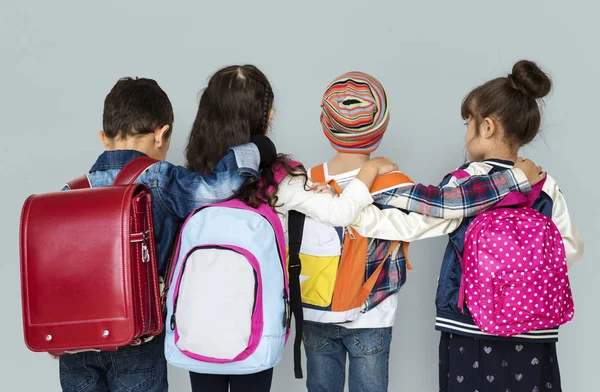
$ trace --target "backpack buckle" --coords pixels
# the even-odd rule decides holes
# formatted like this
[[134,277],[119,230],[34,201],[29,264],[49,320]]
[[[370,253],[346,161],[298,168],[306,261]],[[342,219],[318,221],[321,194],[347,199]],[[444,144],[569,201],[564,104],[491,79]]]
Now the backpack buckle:
[[145,241],[143,241],[142,244],[142,262],[145,263],[149,262],[150,258],[150,256],[148,248]]

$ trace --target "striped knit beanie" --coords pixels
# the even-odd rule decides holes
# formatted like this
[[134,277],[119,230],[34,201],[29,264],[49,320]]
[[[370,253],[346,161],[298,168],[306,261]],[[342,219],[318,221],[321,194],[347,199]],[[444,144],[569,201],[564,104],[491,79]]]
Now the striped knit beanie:
[[349,72],[340,76],[330,84],[323,96],[321,122],[324,132],[331,144],[337,151],[346,153],[369,154],[377,149],[389,122],[389,114],[385,90],[379,81],[370,75],[359,72]]

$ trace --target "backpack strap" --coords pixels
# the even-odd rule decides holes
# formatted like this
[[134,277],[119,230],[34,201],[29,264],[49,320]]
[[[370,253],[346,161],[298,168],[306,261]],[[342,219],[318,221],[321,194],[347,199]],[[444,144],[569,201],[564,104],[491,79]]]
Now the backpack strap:
[[294,368],[295,378],[299,379],[303,378],[301,360],[301,346],[303,331],[303,311],[300,284],[301,261],[300,256],[300,250],[302,239],[305,219],[305,215],[296,211],[290,211],[288,219],[288,228],[289,258],[288,267],[290,298],[290,313],[288,323],[288,329],[290,324],[292,313],[295,319],[294,359]]
[[91,188],[91,184],[87,175],[83,175],[81,176],[76,178],[66,183],[66,186],[71,190],[82,189],[86,189]]
[[339,186],[335,180],[326,181],[326,178],[324,168],[324,163],[314,167],[310,169],[309,177],[313,182],[322,183],[326,183],[333,188],[335,192],[339,195],[342,193],[342,189]]
[[170,289],[174,271],[173,267],[180,252],[178,252],[181,234],[181,224],[177,230],[177,234],[171,248],[167,266],[165,272],[160,289],[161,308],[163,311],[163,316],[167,315],[166,314],[167,306],[166,301],[169,289]]
[[[398,171],[388,173],[381,176],[376,177],[370,189],[371,194],[377,194],[385,191],[389,189],[392,189],[404,184],[414,184],[414,181],[409,177]],[[408,254],[408,250],[410,243],[406,242],[402,242],[402,248],[406,262],[406,266],[407,270],[412,270],[413,268],[409,260]]]
[[[131,161],[126,165],[123,168],[117,175],[112,185],[127,185],[131,184],[150,166],[158,161],[148,157],[142,156],[144,157],[139,157]],[[69,181],[65,185],[71,190],[92,188],[88,175],[86,174]]]
[[325,183],[326,179],[324,170],[324,166],[325,165],[321,164],[319,165],[314,167],[310,169],[310,171],[309,176],[312,181],[321,183]]
[[[283,181],[283,180],[288,174],[283,165],[276,165],[274,169],[274,181],[279,184]],[[300,162],[289,159],[287,159],[287,163],[290,167],[294,169],[303,168],[302,164]]]
[[142,156],[134,159],[127,164],[123,168],[117,175],[112,185],[128,185],[134,183],[141,174],[149,167],[158,161],[154,159],[150,158],[146,156]]
[[395,249],[398,245],[400,241],[391,241],[389,248],[386,254],[376,269],[367,280],[360,289],[360,293],[358,298],[354,304],[356,306],[361,306],[367,300],[369,296],[376,284],[383,267],[387,260],[392,254]]
[[467,178],[471,176],[470,173],[465,170],[460,169],[452,172],[451,171],[451,175],[458,179],[462,179]]
[[530,194],[524,195],[517,191],[511,192],[507,195],[500,201],[496,204],[495,204],[493,208],[510,207],[532,207],[535,202],[540,195],[543,189],[546,179],[544,179],[532,187]]

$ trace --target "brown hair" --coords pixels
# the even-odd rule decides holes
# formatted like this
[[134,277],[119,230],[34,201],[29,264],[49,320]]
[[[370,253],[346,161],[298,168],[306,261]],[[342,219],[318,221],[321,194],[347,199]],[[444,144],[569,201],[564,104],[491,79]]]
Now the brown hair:
[[507,76],[491,80],[471,91],[464,99],[461,108],[462,119],[475,118],[477,129],[485,117],[493,117],[502,124],[507,141],[522,146],[532,141],[539,131],[541,120],[540,108],[537,100],[543,98],[550,92],[552,84],[550,79],[533,61],[521,60],[513,66],[512,73]]
[[106,97],[104,102],[103,123],[103,130],[110,139],[120,138],[124,139],[128,137],[152,133],[158,128],[168,125],[169,129],[165,135],[167,139],[171,134],[174,120],[173,109],[168,97],[155,80],[144,78],[133,78],[127,77],[119,80]]
[[[220,69],[210,79],[206,88],[201,95],[197,114],[186,147],[187,168],[193,171],[208,173],[214,171],[218,163],[232,147],[250,142],[252,137],[266,134],[269,126],[269,114],[273,106],[274,98],[273,90],[267,78],[259,69],[252,65],[235,65]],[[280,154],[271,165],[262,168],[261,181],[247,184],[236,193],[236,198],[255,208],[265,203],[274,208],[277,203],[277,192],[279,185],[276,178],[276,171],[282,170],[292,176],[304,176],[306,185],[306,171],[302,166],[293,168],[287,156]]]

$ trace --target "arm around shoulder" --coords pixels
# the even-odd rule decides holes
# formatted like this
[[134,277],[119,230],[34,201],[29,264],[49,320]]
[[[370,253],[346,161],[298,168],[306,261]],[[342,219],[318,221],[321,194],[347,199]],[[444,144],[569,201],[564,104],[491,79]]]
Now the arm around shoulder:
[[530,192],[531,188],[525,174],[519,169],[498,172],[491,174],[466,172],[470,175],[460,179],[454,175],[448,175],[440,186],[416,184],[406,184],[374,194],[376,204],[387,205],[424,215],[447,219],[457,219],[476,215],[488,209],[512,191],[519,191],[525,193]]
[[408,213],[400,209],[392,208],[381,210],[377,206],[371,205],[362,210],[356,222],[352,225],[357,231],[361,235],[365,237],[396,241],[410,242],[422,239],[435,237],[451,233],[460,225],[461,221],[460,219],[449,220],[422,215],[415,213]]
[[195,209],[203,205],[220,202],[232,197],[236,191],[249,181],[258,179],[260,159],[260,153],[254,142],[245,145],[234,147],[218,164],[212,173],[205,174],[191,171],[181,166],[176,166],[167,162],[162,162],[158,165],[157,182],[160,199],[167,209],[182,219],[186,217]]
[[355,221],[360,211],[366,206],[372,203],[373,200],[369,192],[364,183],[356,179],[351,181],[340,196],[336,196],[326,193],[316,193],[309,190],[305,187],[305,177],[295,177],[287,175],[281,182],[277,193],[278,203],[282,205],[280,209],[283,213],[293,210],[299,211],[313,219],[322,223],[335,226],[345,226],[349,225]]

